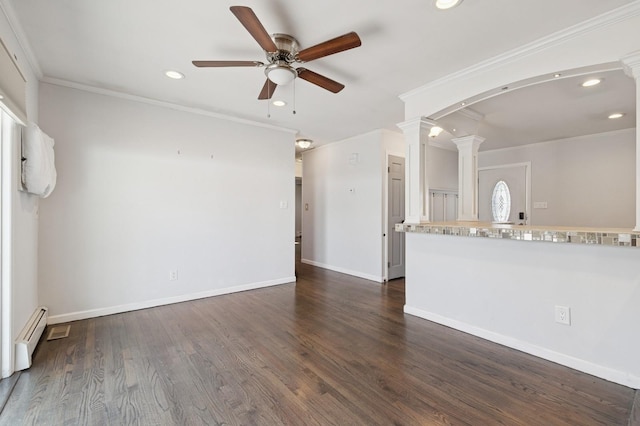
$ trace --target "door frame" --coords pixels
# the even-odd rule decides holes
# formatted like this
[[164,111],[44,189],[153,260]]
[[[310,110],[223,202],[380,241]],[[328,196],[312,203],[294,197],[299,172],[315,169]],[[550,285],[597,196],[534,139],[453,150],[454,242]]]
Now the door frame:
[[383,272],[383,278],[384,282],[388,281],[389,273],[388,275],[389,267],[389,257],[388,244],[389,238],[387,234],[387,230],[389,225],[389,197],[388,172],[390,165],[390,156],[402,157],[405,161],[405,198],[406,196],[406,157],[404,152],[389,150],[385,150],[385,161],[383,173],[384,178],[383,181],[383,189],[384,193],[383,200],[383,219],[381,236],[382,234]]
[[[489,170],[496,170],[501,169],[521,167],[525,167],[525,213],[526,217],[525,220],[525,224],[531,225],[531,161],[526,162],[512,163],[491,166],[479,167],[478,170],[478,188],[479,186],[479,172]],[[479,204],[475,207],[479,210]],[[479,200],[476,201],[479,203]]]

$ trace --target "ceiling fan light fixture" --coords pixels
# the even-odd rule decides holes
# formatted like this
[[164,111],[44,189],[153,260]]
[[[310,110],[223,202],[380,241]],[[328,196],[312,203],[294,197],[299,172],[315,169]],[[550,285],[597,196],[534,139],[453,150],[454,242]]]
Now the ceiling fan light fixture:
[[463,0],[435,0],[435,6],[437,9],[444,10],[450,9],[454,7],[459,5],[462,1]]
[[297,139],[296,142],[296,144],[299,148],[304,149],[308,149],[311,145],[313,141],[309,139]]
[[265,73],[270,81],[278,85],[285,85],[289,83],[294,80],[297,75],[296,71],[290,66],[285,64],[280,64],[276,63],[268,66],[265,71]]
[[286,105],[287,103],[284,101],[280,100],[276,100],[272,102],[273,105],[278,107],[282,107]]

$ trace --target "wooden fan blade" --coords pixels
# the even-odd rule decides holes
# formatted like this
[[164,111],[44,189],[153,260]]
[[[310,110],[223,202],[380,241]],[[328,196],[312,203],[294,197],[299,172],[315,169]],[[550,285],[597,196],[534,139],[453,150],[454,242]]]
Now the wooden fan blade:
[[259,95],[258,99],[261,100],[271,99],[275,90],[277,86],[277,85],[267,78],[265,83]]
[[242,24],[263,49],[268,52],[274,52],[278,49],[275,44],[251,8],[243,6],[231,6],[230,10]]
[[296,58],[299,61],[306,62],[323,57],[361,46],[361,41],[358,35],[354,31],[346,34],[305,49],[299,52]]
[[345,87],[344,85],[319,74],[304,68],[298,68],[297,71],[299,77],[309,82],[325,89],[334,93],[338,93]]
[[213,61],[201,60],[199,61],[192,61],[193,65],[197,67],[259,67],[264,66],[264,63],[257,61]]

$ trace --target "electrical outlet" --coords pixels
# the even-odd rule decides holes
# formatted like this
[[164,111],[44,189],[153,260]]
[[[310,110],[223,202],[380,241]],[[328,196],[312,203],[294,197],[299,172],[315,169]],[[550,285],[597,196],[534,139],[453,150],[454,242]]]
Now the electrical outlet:
[[178,273],[177,269],[175,269],[169,271],[169,279],[170,281],[174,281],[178,280]]
[[570,307],[560,306],[555,306],[555,321],[562,324],[571,325],[570,311]]

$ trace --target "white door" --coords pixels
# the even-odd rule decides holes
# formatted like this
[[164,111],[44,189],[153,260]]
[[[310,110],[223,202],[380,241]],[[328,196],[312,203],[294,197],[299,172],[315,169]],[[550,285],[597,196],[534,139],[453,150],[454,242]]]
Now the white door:
[[405,187],[404,183],[405,175],[405,167],[404,158],[396,156],[389,155],[388,160],[388,213],[387,234],[388,248],[387,279],[389,280],[405,276],[405,233],[395,231],[395,224],[400,223],[404,220],[405,208]]
[[450,191],[435,190],[430,191],[431,197],[430,210],[430,217],[432,222],[443,222],[454,221],[457,219],[458,199],[458,195],[456,191]]
[[529,206],[528,182],[529,164],[516,164],[496,167],[491,167],[479,169],[478,177],[479,181],[478,198],[478,206],[479,220],[482,222],[493,222],[492,206],[492,197],[495,186],[499,181],[503,181],[508,185],[510,196],[510,211],[508,222],[519,224],[527,224],[529,216],[528,206]]

